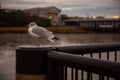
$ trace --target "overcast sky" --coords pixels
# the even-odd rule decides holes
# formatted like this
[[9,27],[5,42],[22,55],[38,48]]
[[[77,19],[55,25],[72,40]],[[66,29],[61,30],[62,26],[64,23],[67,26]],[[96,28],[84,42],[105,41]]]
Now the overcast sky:
[[2,6],[2,8],[6,8],[21,9],[25,9],[35,7],[42,7],[55,6],[61,9],[62,10],[62,14],[66,14],[76,16],[84,16],[88,15],[95,16],[101,15],[99,16],[109,16],[120,15],[120,0],[0,0],[0,2]]

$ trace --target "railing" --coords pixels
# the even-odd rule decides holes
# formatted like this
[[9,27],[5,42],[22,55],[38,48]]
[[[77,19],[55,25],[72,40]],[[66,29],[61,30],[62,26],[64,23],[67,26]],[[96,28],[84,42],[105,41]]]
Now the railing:
[[35,48],[29,47],[20,47],[16,49],[16,80],[57,80],[120,80],[120,43],[112,43],[110,44],[98,44],[90,45],[72,46],[58,47],[54,48],[48,47]]
[[120,53],[120,43],[116,43],[112,44],[104,44],[90,45],[78,46],[60,47],[56,48],[56,51],[50,51],[48,54],[48,74],[47,76],[48,80],[111,80],[115,79],[116,80],[120,80],[120,65],[119,61]]

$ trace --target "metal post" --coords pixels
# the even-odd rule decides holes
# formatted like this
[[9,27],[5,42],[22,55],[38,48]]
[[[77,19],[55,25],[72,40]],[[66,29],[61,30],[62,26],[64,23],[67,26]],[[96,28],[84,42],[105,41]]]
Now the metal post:
[[32,48],[18,47],[20,48],[16,49],[16,80],[46,80],[47,68],[47,52],[52,49],[47,47],[43,48]]
[[[62,67],[60,68],[60,65],[57,64],[55,64],[50,61],[52,59],[48,58],[48,73],[47,73],[48,75],[47,75],[47,80],[63,80],[63,73],[60,73],[60,69],[63,72],[63,70]],[[60,76],[62,76],[60,77]],[[61,69],[62,69],[62,70]]]

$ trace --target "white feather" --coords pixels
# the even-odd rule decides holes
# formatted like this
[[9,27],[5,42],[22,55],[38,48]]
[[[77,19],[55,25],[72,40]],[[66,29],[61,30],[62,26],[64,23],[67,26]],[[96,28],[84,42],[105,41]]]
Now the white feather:
[[51,39],[54,38],[54,34],[50,31],[49,31],[46,29],[42,27],[37,26],[37,24],[33,22],[28,25],[29,26],[28,31],[31,36],[35,38],[43,38],[48,40],[52,42],[53,44],[54,40]]

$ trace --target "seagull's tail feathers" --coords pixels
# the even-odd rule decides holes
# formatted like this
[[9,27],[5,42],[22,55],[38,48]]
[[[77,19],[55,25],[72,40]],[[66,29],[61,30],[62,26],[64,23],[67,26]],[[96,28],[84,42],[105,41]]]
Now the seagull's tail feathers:
[[53,43],[56,41],[61,41],[61,39],[57,37],[54,36],[53,38],[49,38],[48,40]]
[[55,36],[51,39],[57,40],[61,40],[61,39]]
[[47,39],[51,42],[54,43],[55,41],[51,39]]

